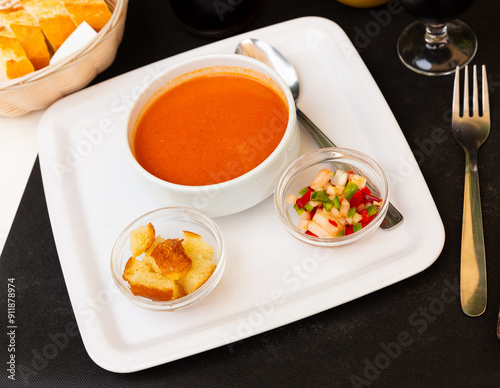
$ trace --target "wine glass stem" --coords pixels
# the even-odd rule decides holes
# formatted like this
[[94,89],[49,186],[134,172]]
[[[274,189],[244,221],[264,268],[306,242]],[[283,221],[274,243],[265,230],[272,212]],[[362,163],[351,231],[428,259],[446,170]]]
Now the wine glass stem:
[[432,49],[436,49],[441,47],[444,45],[448,44],[448,39],[447,24],[426,24],[426,28],[425,39],[427,48]]

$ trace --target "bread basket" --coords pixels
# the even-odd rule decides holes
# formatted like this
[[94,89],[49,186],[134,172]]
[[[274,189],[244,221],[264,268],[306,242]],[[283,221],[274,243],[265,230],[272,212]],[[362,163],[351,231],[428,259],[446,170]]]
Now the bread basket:
[[[62,97],[85,87],[100,73],[110,66],[114,60],[123,35],[125,23],[128,0],[105,0],[112,13],[110,20],[99,32],[95,38],[84,47],[76,52],[51,65],[21,77],[0,83],[0,116],[19,116],[29,112],[46,108]],[[4,3],[8,6],[16,6],[16,0]]]

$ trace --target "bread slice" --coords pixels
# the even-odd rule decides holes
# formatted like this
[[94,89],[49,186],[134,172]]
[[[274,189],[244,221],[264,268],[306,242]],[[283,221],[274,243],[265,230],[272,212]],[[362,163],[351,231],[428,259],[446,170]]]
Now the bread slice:
[[49,65],[50,61],[50,54],[41,28],[35,18],[22,7],[0,10],[0,24],[3,24],[17,39],[23,48],[28,58],[33,65],[36,71]]
[[164,276],[172,280],[177,280],[186,275],[191,268],[192,264],[191,260],[185,252],[180,239],[168,239],[158,244],[151,252],[150,255],[155,261]]
[[20,77],[30,73],[34,71],[34,67],[27,57],[24,50],[19,42],[11,32],[6,30],[4,27],[0,27],[0,81],[4,81]]
[[75,24],[78,26],[84,21],[88,23],[96,32],[99,32],[111,18],[111,12],[104,0],[63,0],[63,4],[70,15]]
[[76,29],[76,25],[61,1],[57,0],[20,0],[23,7],[34,17],[38,20],[43,32],[54,52],[58,50],[59,48],[70,35]]
[[153,244],[155,240],[155,230],[153,225],[150,222],[149,224],[134,230],[130,233],[130,248],[133,256],[138,257],[149,249]]
[[179,279],[179,282],[182,286],[187,294],[192,293],[204,284],[208,280],[215,270],[216,266],[213,262],[213,250],[211,246],[203,240],[203,238],[199,235],[188,231],[184,231],[184,238],[182,244],[186,253],[192,261],[192,266],[190,271],[183,277]]
[[156,272],[154,267],[146,260],[141,261],[133,257],[131,257],[126,264],[122,278],[129,283],[131,291],[134,295],[141,296],[152,300],[163,301],[167,301],[179,298],[185,295],[183,288],[178,283],[163,276],[161,272]]

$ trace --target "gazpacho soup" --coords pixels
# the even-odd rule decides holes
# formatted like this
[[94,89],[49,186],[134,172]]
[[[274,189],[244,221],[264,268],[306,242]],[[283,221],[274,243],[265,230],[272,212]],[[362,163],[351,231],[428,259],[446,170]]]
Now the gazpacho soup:
[[198,186],[215,184],[236,178],[255,168],[271,155],[282,139],[288,124],[289,110],[285,95],[276,82],[264,75],[255,71],[238,67],[213,67],[195,71],[172,81],[150,98],[139,115],[134,127],[132,149],[137,162],[151,174],[163,180],[180,185]]

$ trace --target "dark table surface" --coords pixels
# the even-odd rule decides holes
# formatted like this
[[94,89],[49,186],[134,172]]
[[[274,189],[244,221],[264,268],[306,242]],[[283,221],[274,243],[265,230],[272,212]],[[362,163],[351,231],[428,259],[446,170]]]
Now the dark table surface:
[[[446,240],[441,255],[428,269],[403,281],[353,301],[307,318],[238,342],[143,371],[126,374],[117,374],[102,369],[89,358],[79,333],[59,262],[47,211],[39,165],[35,164],[0,260],[2,290],[0,294],[2,322],[0,387],[41,387],[232,386],[431,387],[500,387],[500,342],[495,335],[500,302],[500,266],[498,242],[500,236],[499,195],[500,181],[498,151],[500,144],[499,127],[500,99],[497,91],[500,86],[500,3],[496,0],[477,0],[461,19],[474,28],[480,46],[472,64],[487,64],[489,73],[492,125],[492,132],[480,151],[479,160],[488,275],[488,307],[483,315],[472,319],[462,312],[458,295],[461,223],[465,156],[450,132],[450,111],[453,76],[427,77],[412,72],[402,65],[396,53],[396,41],[402,30],[414,19],[405,12],[387,12],[387,6],[371,9],[354,9],[331,0],[265,0],[259,13],[245,31],[304,16],[322,16],[339,24],[354,43],[385,97],[417,159],[445,226]],[[114,64],[95,79],[95,83],[213,41],[188,34],[175,20],[166,1],[130,0],[125,34]],[[5,366],[8,359],[7,300],[7,281],[14,277],[17,288],[16,381],[8,380]],[[368,43],[356,36],[368,28],[374,28]],[[427,141],[442,130],[445,134],[431,144]],[[377,16],[382,13],[389,16],[383,24]]]

